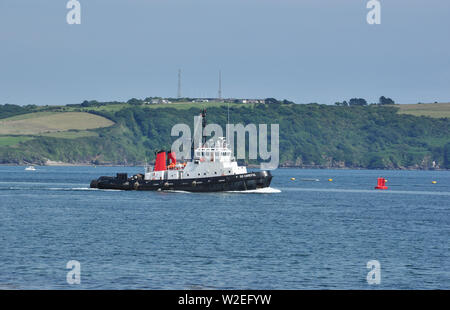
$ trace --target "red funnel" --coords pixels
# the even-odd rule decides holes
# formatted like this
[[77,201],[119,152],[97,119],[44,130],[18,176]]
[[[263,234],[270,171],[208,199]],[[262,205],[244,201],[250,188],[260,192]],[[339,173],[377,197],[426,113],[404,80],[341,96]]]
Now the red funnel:
[[162,171],[167,170],[166,163],[166,152],[164,151],[160,151],[162,152],[157,153],[156,157],[155,168],[154,166],[154,171]]

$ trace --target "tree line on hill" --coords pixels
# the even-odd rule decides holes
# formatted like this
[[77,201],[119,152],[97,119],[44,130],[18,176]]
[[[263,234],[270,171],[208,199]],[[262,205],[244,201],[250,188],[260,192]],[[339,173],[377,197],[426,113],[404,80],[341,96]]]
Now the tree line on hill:
[[[365,99],[361,98],[353,98],[348,101],[348,102],[344,100],[343,102],[336,102],[335,105],[338,106],[365,106],[369,105]],[[372,105],[393,105],[395,104],[394,100],[391,99],[384,96],[380,96],[378,103],[372,103]]]
[[[37,110],[56,111],[63,109],[63,106],[45,106],[45,107],[34,105],[27,105],[23,106],[11,104],[0,105],[0,119],[22,114],[34,112]],[[161,97],[147,97],[143,99],[132,98],[125,102],[116,101],[100,102],[96,100],[85,100],[81,103],[71,104],[67,104],[66,107],[77,108],[99,107],[111,105],[117,105],[126,103],[130,105],[138,106],[147,104],[152,102],[152,99],[161,99]],[[338,102],[335,103],[336,106],[367,106],[368,104],[366,100],[362,98],[353,98],[348,101]],[[295,104],[295,102],[286,99],[280,100],[271,97],[263,100],[267,104]],[[392,99],[381,96],[378,103],[374,103],[372,104],[385,105],[392,105],[396,103]],[[168,98],[166,99],[172,102],[189,102],[195,99],[186,97],[184,98]],[[239,100],[233,100],[232,103],[239,103]]]
[[22,114],[30,113],[35,111],[37,107],[36,105],[30,105],[22,106],[10,104],[2,104],[4,105],[0,105],[0,119],[14,116]]

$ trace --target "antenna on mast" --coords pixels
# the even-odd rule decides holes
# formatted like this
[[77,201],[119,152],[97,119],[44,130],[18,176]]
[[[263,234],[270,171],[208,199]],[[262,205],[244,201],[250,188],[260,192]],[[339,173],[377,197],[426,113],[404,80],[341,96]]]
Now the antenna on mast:
[[219,70],[219,84],[218,95],[218,99],[221,100],[222,98],[222,87],[221,74],[221,70]]
[[181,69],[179,69],[178,72],[178,85],[177,98],[180,99],[181,97]]
[[227,125],[228,125],[230,120],[229,105],[229,101],[227,101]]
[[204,135],[204,131],[207,124],[206,115],[206,109],[204,108],[201,115],[202,117],[202,144],[205,145],[206,143],[206,136]]
[[228,143],[229,139],[229,125],[230,119],[229,104],[229,100],[227,100],[227,117],[226,134],[226,140]]

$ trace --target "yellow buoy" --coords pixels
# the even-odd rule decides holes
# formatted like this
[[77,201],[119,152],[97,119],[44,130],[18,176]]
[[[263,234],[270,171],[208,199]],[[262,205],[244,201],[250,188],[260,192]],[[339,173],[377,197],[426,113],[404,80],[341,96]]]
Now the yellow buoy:
[[327,180],[330,182],[332,182],[334,180],[330,178],[330,179]]
[[432,184],[436,184],[438,182],[436,181],[432,181]]
[[385,183],[388,182],[387,178],[386,180],[385,178]]
[[293,177],[290,179],[293,181],[297,180]]

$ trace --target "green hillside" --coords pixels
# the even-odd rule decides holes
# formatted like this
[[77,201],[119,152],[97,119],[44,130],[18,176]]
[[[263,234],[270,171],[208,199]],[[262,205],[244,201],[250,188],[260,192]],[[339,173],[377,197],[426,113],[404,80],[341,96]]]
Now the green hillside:
[[[286,166],[317,167],[390,168],[428,169],[432,167],[433,161],[441,168],[450,169],[450,119],[408,115],[398,113],[398,106],[333,106],[313,104],[304,105],[294,104],[254,104],[250,105],[233,103],[230,107],[231,123],[280,124],[280,149],[281,163]],[[21,115],[35,111],[42,117],[45,112],[57,113],[48,115],[61,115],[65,112],[88,112],[93,116],[108,120],[112,126],[100,128],[74,128],[61,132],[33,133],[23,133],[16,135],[9,132],[0,137],[0,163],[32,163],[43,164],[48,160],[75,163],[108,164],[140,164],[154,159],[154,152],[162,148],[169,148],[174,139],[170,135],[171,127],[178,123],[185,123],[192,127],[194,115],[198,115],[202,107],[206,106],[208,110],[208,122],[225,126],[227,114],[226,103],[182,103],[151,105],[146,105],[127,103],[100,103],[51,107],[21,107],[16,115]],[[8,106],[8,117],[13,116],[15,110]],[[0,119],[4,115],[0,105]]]

